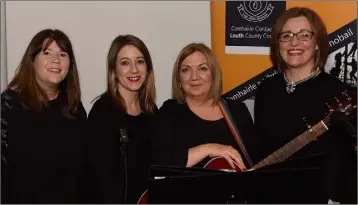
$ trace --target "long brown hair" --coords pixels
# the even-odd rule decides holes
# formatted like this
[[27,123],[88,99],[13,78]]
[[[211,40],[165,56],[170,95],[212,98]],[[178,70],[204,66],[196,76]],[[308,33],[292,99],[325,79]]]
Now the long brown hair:
[[329,47],[327,31],[325,26],[322,20],[317,13],[310,9],[305,7],[294,7],[287,10],[277,19],[276,23],[273,28],[271,40],[270,42],[271,56],[270,55],[273,65],[277,67],[279,71],[283,72],[287,67],[286,63],[283,60],[280,54],[278,36],[287,20],[298,17],[302,16],[307,18],[313,29],[314,35],[315,40],[318,47],[318,49],[315,53],[314,59],[316,63],[312,69],[316,69],[316,66],[324,72],[324,66],[326,62],[328,55],[328,51]]
[[116,68],[117,56],[121,49],[126,46],[130,45],[135,47],[143,54],[147,69],[147,76],[142,86],[139,91],[139,96],[140,106],[143,112],[152,113],[154,110],[156,94],[154,75],[153,66],[151,56],[148,49],[142,40],[137,37],[133,35],[119,35],[113,40],[108,53],[107,58],[107,92],[118,106],[125,111],[127,110],[124,100],[117,88],[118,84],[118,81],[116,73]]
[[73,119],[81,100],[81,95],[79,79],[76,62],[71,42],[66,34],[59,30],[45,29],[35,35],[30,42],[24,54],[14,77],[7,87],[16,91],[19,93],[22,100],[22,105],[26,108],[39,113],[46,105],[49,100],[47,95],[37,82],[35,72],[34,62],[37,55],[41,52],[47,49],[54,40],[62,50],[68,54],[70,62],[68,73],[63,81],[58,85],[59,95],[65,96],[62,100],[63,106],[62,112],[65,117]]
[[180,76],[179,72],[182,62],[189,56],[195,52],[199,52],[205,55],[212,73],[212,84],[210,89],[209,94],[213,99],[213,104],[218,103],[222,92],[222,73],[218,62],[215,56],[209,47],[202,43],[190,43],[182,49],[178,55],[174,65],[172,76],[172,92],[173,98],[179,102],[184,103],[185,101],[185,94],[183,90],[180,85]]

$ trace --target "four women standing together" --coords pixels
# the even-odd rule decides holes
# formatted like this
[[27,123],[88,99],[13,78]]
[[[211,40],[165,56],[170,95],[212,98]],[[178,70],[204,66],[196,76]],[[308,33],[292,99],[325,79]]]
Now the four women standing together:
[[[150,54],[144,43],[134,35],[120,35],[114,39],[107,55],[107,90],[97,98],[87,118],[81,102],[79,79],[72,47],[68,37],[61,31],[48,29],[40,32],[32,39],[25,53],[15,76],[1,96],[2,178],[2,203],[135,203],[147,187],[148,169],[150,164],[166,165],[187,167],[202,166],[212,157],[223,157],[233,168],[235,164],[242,169],[249,168],[306,130],[306,122],[314,124],[324,116],[325,103],[349,88],[324,72],[324,66],[328,53],[327,32],[318,15],[308,8],[293,8],[287,10],[278,20],[273,29],[271,48],[273,64],[281,73],[260,84],[255,102],[255,125],[247,108],[242,102],[222,99],[222,76],[219,64],[210,49],[202,43],[191,43],[181,50],[174,65],[172,80],[173,99],[168,100],[158,109],[155,103],[154,71]],[[351,203],[356,203],[356,153],[344,134],[333,130],[291,156],[293,157],[324,153],[328,155],[323,166],[324,176],[322,199]],[[232,116],[232,121],[237,127],[250,159],[243,152],[237,142],[223,111],[219,106],[222,102],[226,104]]]

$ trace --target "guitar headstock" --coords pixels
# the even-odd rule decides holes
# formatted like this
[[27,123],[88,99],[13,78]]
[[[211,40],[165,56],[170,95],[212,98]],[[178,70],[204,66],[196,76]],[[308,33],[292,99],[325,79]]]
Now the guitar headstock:
[[357,94],[356,92],[352,92],[344,91],[341,96],[337,97],[335,97],[335,103],[331,103],[331,104],[326,103],[327,107],[328,106],[329,110],[326,114],[324,120],[325,124],[330,124],[332,120],[339,120],[348,119],[351,117],[357,117]]

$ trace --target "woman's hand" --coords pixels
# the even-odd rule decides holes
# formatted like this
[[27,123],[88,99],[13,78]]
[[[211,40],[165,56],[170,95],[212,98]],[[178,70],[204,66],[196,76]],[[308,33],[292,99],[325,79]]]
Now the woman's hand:
[[205,145],[207,146],[206,148],[208,151],[208,156],[211,157],[221,157],[225,158],[232,168],[235,169],[235,167],[234,162],[241,169],[243,170],[247,168],[246,167],[243,161],[241,156],[238,151],[231,146],[214,143],[210,143]]
[[221,157],[225,158],[232,168],[235,169],[235,164],[242,170],[246,169],[246,168],[245,164],[244,164],[241,156],[236,149],[235,149],[231,146],[214,143],[207,143],[209,144],[205,144],[194,147],[189,149],[187,165],[187,167],[190,167],[196,164],[208,156],[211,157]]

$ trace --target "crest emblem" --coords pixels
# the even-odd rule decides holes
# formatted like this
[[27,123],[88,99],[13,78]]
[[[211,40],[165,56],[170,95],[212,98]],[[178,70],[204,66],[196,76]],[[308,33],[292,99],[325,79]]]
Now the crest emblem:
[[274,8],[268,1],[244,1],[237,7],[239,12],[242,17],[248,21],[253,22],[259,22],[265,20],[272,12]]

